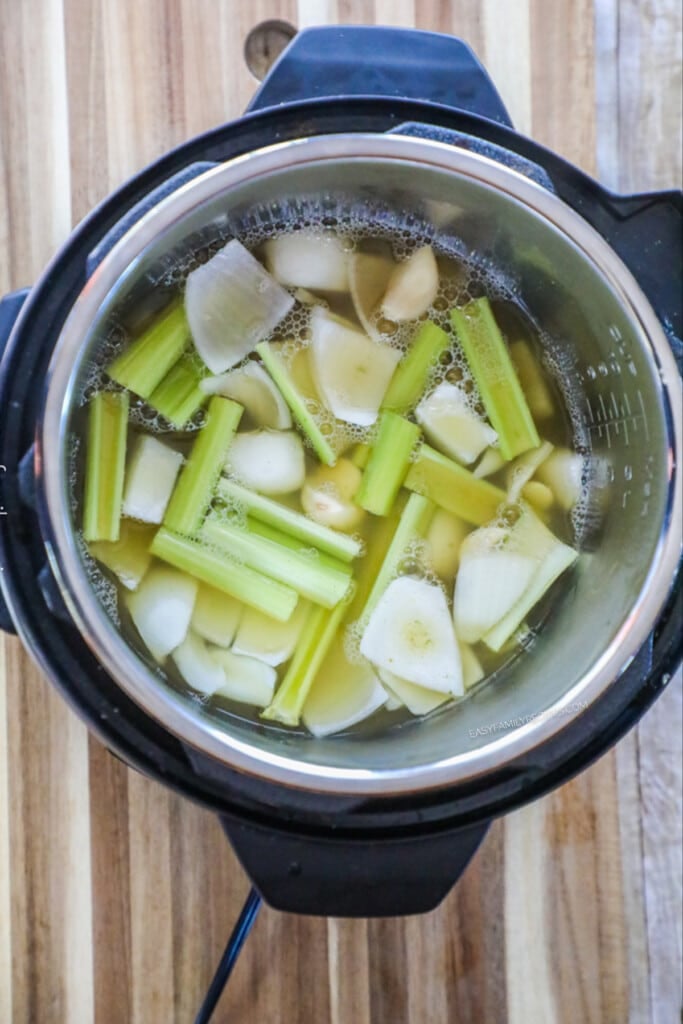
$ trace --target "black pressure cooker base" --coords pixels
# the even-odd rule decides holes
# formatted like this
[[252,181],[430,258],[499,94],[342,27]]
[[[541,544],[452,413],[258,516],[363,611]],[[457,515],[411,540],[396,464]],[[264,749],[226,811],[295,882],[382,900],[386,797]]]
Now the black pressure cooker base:
[[[106,746],[131,765],[219,813],[239,816],[258,825],[276,822],[287,832],[324,836],[329,830],[349,836],[423,835],[483,822],[554,787],[585,766],[625,732],[656,696],[681,654],[674,607],[662,617],[660,635],[641,655],[600,703],[546,748],[479,781],[450,790],[421,794],[418,807],[414,798],[350,799],[277,789],[233,771],[190,748],[154,722],[120,690],[91,653],[70,620],[48,567],[32,497],[32,459],[27,459],[42,401],[42,385],[58,334],[93,265],[115,241],[132,208],[173,189],[168,180],[196,163],[219,162],[276,141],[329,132],[386,132],[408,122],[458,132],[502,147],[543,170],[558,195],[579,210],[626,258],[643,247],[642,239],[673,232],[670,205],[680,207],[680,196],[614,197],[570,164],[502,124],[439,105],[400,99],[355,97],[344,101],[324,99],[255,112],[182,145],[133,178],[80,224],[27,299],[20,322],[1,365],[0,390],[5,397],[5,413],[0,429],[0,460],[7,468],[0,478],[3,506],[11,512],[4,521],[2,542],[12,615],[30,652]],[[650,266],[650,299],[666,301],[668,322],[681,321],[676,296],[661,296],[661,281],[671,277]],[[11,310],[5,305],[0,311],[9,320]]]

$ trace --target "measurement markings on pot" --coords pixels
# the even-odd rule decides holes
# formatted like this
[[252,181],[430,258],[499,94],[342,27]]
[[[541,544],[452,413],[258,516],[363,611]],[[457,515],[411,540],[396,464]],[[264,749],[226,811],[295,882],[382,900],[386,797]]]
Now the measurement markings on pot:
[[481,726],[469,730],[469,738],[474,739],[480,736],[486,736],[526,725],[533,721],[553,718],[565,715],[571,715],[585,710],[588,706],[586,701],[577,701],[567,706],[559,709],[551,709],[496,722],[489,725]]
[[592,404],[587,398],[586,403],[590,423],[588,428],[602,439],[604,435],[608,448],[612,448],[612,433],[619,435],[623,430],[625,446],[629,446],[629,426],[635,433],[640,427],[643,431],[646,439],[649,443],[649,431],[642,393],[637,389],[636,394],[638,401],[639,409],[633,410],[627,393],[624,393],[619,402],[613,391],[608,393],[606,403],[604,395],[599,394],[597,401]]

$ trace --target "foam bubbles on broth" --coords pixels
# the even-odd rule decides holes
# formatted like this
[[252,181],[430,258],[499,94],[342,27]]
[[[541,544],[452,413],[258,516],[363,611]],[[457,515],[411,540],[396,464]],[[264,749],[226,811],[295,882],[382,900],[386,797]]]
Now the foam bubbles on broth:
[[[259,258],[264,241],[282,233],[303,230],[337,235],[348,253],[374,251],[379,243],[390,249],[393,260],[403,261],[424,244],[433,245],[439,265],[440,281],[436,298],[422,320],[430,319],[445,331],[453,342],[429,375],[425,394],[444,382],[457,385],[465,395],[468,408],[480,418],[485,418],[482,402],[462,350],[457,346],[449,315],[451,308],[486,294],[493,303],[509,303],[518,308],[534,339],[534,349],[565,417],[565,442],[588,458],[590,445],[581,407],[581,394],[563,347],[543,330],[520,301],[518,281],[486,257],[469,252],[458,237],[437,232],[433,225],[413,211],[397,209],[380,201],[350,202],[344,197],[325,196],[269,203],[228,217],[198,233],[190,245],[165,255],[146,276],[147,291],[160,289],[168,298],[182,287],[188,275],[235,236]],[[311,312],[316,304],[347,316],[354,316],[348,304],[340,306],[338,297],[330,294],[309,295],[290,289],[296,303],[277,327],[270,340],[281,344],[280,355],[294,374],[297,358],[309,348],[311,339]],[[95,357],[88,361],[81,376],[78,403],[83,406],[97,391],[117,389],[104,370],[135,336],[135,317],[114,313],[99,338]],[[156,435],[173,434],[180,450],[187,450],[205,421],[201,409],[183,429],[182,434],[145,402],[131,395],[130,420],[132,428]],[[338,453],[346,453],[353,445],[371,442],[376,430],[338,422],[314,395],[306,399],[307,408]],[[188,694],[201,708],[210,705],[213,714],[260,722],[260,728],[280,729],[259,719],[257,711],[225,701],[212,701],[188,689],[170,658],[156,670],[159,678]],[[100,603],[117,627],[124,629],[117,605],[117,586],[90,556],[80,533],[78,541],[87,575]],[[417,541],[408,546],[396,573],[410,572],[441,588],[450,603],[452,594],[430,566],[427,542]],[[586,472],[581,499],[563,526],[579,546],[583,535],[592,525],[591,480]],[[392,324],[375,312],[370,321],[384,342],[404,353],[415,333],[415,323]],[[358,621],[344,625],[343,648],[350,663],[361,663],[362,626]],[[216,498],[211,510],[234,526],[246,528],[248,516],[245,506]],[[75,444],[70,480],[73,495],[78,496],[82,471],[82,455]],[[362,544],[361,559],[373,545],[373,531],[366,526],[352,536]],[[385,713],[387,727],[407,719],[402,712]],[[302,435],[310,468],[317,462],[308,437]],[[319,559],[318,550],[301,546],[310,559]],[[130,640],[138,647],[131,624],[127,626]],[[507,657],[486,675],[497,674]],[[529,632],[531,644],[535,633],[533,620]]]

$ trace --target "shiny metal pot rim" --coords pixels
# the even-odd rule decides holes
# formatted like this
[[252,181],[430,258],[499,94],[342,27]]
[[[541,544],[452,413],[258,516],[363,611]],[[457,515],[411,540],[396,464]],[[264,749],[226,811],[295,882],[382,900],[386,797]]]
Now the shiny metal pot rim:
[[[50,562],[71,614],[85,642],[125,692],[167,730],[218,761],[272,782],[311,791],[386,796],[451,785],[483,774],[523,756],[560,733],[615,683],[648,638],[667,600],[681,555],[681,475],[677,465],[681,444],[681,381],[664,331],[639,285],[609,245],[580,215],[554,195],[522,175],[486,157],[431,140],[360,133],[316,136],[273,145],[234,159],[202,174],[147,213],[114,247],[93,274],[74,305],[61,331],[47,375],[44,408],[37,438],[41,524]],[[658,547],[646,580],[628,618],[589,672],[546,712],[515,729],[498,735],[483,747],[426,764],[388,770],[339,767],[307,762],[269,750],[260,750],[205,718],[199,721],[181,697],[152,679],[150,672],[121,637],[99,603],[87,579],[71,524],[64,455],[68,418],[82,344],[115,283],[134,274],[144,252],[158,237],[208,200],[250,180],[313,163],[340,160],[395,160],[446,171],[487,185],[544,218],[602,275],[635,325],[643,343],[650,351],[662,383],[662,400],[667,404],[670,496]]]

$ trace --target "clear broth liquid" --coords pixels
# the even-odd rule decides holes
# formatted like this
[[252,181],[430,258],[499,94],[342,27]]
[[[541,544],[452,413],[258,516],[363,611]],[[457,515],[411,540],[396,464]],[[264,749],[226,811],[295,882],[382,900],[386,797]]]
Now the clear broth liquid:
[[[450,323],[449,310],[486,294],[507,343],[523,339],[530,346],[553,400],[554,415],[542,423],[542,439],[588,456],[588,449],[575,396],[569,394],[553,359],[554,344],[521,302],[514,285],[501,269],[466,252],[456,238],[439,238],[430,226],[414,221],[407,224],[398,214],[374,210],[348,214],[342,206],[332,212],[294,204],[293,209],[257,211],[233,226],[230,233],[214,232],[181,256],[170,257],[137,293],[134,301],[117,310],[101,337],[96,359],[90,364],[82,384],[80,406],[74,418],[72,473],[74,514],[77,521],[82,500],[88,402],[97,391],[119,389],[106,375],[106,367],[135,337],[155,309],[163,308],[181,290],[188,273],[213,256],[231,237],[237,237],[260,259],[264,240],[282,233],[302,229],[339,234],[350,252],[386,253],[399,262],[424,243],[433,245],[439,267],[440,281],[437,298],[419,321],[431,320],[448,333],[452,342],[431,375],[423,395],[443,381],[455,383],[469,395],[473,412],[485,416],[473,378]],[[167,685],[210,710],[217,720],[235,718],[250,722],[266,731],[284,728],[260,717],[259,709],[218,697],[208,698],[188,687],[171,657],[158,665],[143,645],[121,597],[125,592],[113,574],[91,557],[81,533],[81,552],[95,593],[125,640],[149,666],[161,685]],[[477,688],[503,678],[507,664],[519,657],[533,657],[533,640],[568,586],[566,576],[544,596],[528,618],[526,636],[495,654],[480,642],[473,647],[485,673]],[[205,420],[201,409],[180,432],[141,399],[131,394],[129,434],[151,433],[186,456]],[[310,305],[298,300],[268,340],[283,342],[288,365],[293,366],[310,345]],[[372,442],[373,430],[336,421],[320,402],[311,401],[309,408],[338,450],[348,457],[355,445]],[[555,505],[546,517],[546,524],[561,541],[580,548],[585,494],[570,515]],[[405,708],[390,711],[383,708],[346,732],[362,738],[417,721]],[[420,321],[394,325],[374,318],[385,342],[403,352],[408,348]],[[398,572],[412,572],[446,589],[429,565],[423,545],[417,544],[407,554]],[[359,325],[350,296],[320,292],[317,297],[332,312]],[[358,532],[366,553],[373,551],[383,520],[368,514]],[[352,620],[343,624],[346,654],[351,662],[360,657],[358,629]],[[303,513],[298,494],[276,496],[277,501]],[[321,463],[302,434],[306,450],[307,473]],[[505,467],[486,479],[506,491]],[[431,714],[457,713],[457,699],[439,708]],[[247,417],[238,430],[254,429]],[[287,669],[287,663],[278,667],[279,680]]]

